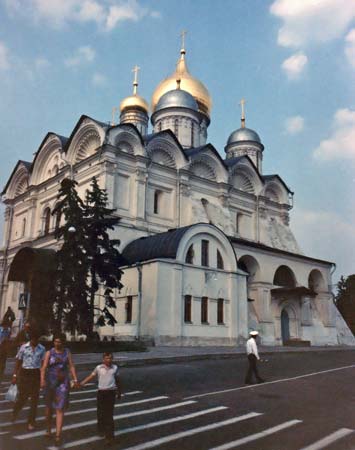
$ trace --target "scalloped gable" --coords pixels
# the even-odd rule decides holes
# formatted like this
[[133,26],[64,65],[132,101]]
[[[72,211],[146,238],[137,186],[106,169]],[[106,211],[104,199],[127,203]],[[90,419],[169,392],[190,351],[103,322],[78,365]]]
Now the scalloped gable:
[[[97,132],[98,136],[89,136],[96,138],[100,141],[100,146],[104,141],[107,130],[111,128],[111,124],[104,123],[83,114],[78,121],[71,134],[65,146],[64,151],[70,161],[70,156],[69,154],[72,149],[73,141],[76,145],[75,139],[79,139],[81,130],[86,125],[83,125],[84,121],[93,126]],[[71,162],[74,164],[80,160],[85,158],[89,155],[87,155],[89,142],[83,142],[81,146],[84,148],[79,149],[80,154],[76,159]],[[75,144],[74,146],[73,154],[76,149]],[[77,138],[77,134],[79,137]],[[75,156],[74,154],[71,156]],[[85,137],[88,138],[88,136]]]
[[90,117],[86,115],[82,115],[79,119],[69,137],[67,140],[65,147],[63,147],[64,152],[66,153],[69,148],[72,141],[76,133],[80,127],[83,121],[88,119],[89,120],[98,125],[102,128],[106,130],[108,130],[112,126],[108,124],[97,120]]
[[141,144],[144,145],[144,140],[141,134],[135,125],[130,123],[126,123],[122,124],[118,124],[113,126],[111,126],[106,130],[108,141],[110,144],[110,134],[114,134],[115,130],[128,130],[132,132],[139,138]]
[[1,193],[1,195],[5,195],[16,173],[18,173],[21,169],[26,171],[29,177],[31,172],[31,168],[32,164],[28,161],[18,160],[8,180]]
[[264,185],[264,181],[257,168],[251,159],[248,155],[244,155],[242,156],[231,158],[229,158],[223,161],[225,166],[230,171],[232,171],[234,167],[236,167],[240,164],[246,162],[255,173],[259,179],[262,184]]
[[286,184],[279,175],[275,174],[271,175],[266,175],[262,176],[264,183],[265,184],[270,181],[277,179],[284,187],[287,191],[293,195],[294,193]]
[[[154,153],[154,148],[155,140],[158,144],[160,140],[168,141],[172,148],[173,148],[177,151],[181,158],[181,163],[177,166],[182,167],[188,164],[188,159],[181,145],[174,134],[170,129],[166,129],[161,131],[157,133],[153,133],[144,137],[145,148],[147,149],[148,155],[152,150]],[[160,149],[163,150],[165,149]]]

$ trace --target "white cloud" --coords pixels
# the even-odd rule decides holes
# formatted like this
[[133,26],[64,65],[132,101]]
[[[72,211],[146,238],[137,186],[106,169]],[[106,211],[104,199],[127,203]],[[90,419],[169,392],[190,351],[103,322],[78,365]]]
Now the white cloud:
[[38,71],[43,70],[49,67],[50,65],[49,61],[45,58],[41,57],[39,57],[35,59],[34,63],[35,69],[40,70]]
[[4,43],[0,41],[0,70],[7,70],[10,68],[9,53],[8,49]]
[[151,17],[156,18],[160,16],[159,12],[151,10],[149,8],[141,6],[137,0],[34,0],[3,0],[7,6],[8,10],[13,17],[19,15],[26,18],[30,18],[36,22],[40,22],[56,28],[59,28],[70,23],[80,22],[85,23],[94,22],[103,30],[110,31],[124,21],[138,21],[145,17]]
[[107,80],[106,76],[100,73],[95,73],[92,77],[92,83],[94,86],[101,87],[106,85],[107,84]]
[[342,216],[332,211],[320,210],[308,210],[300,208],[296,206],[292,214],[291,221],[291,226],[297,238],[298,242],[306,255],[336,263],[337,267],[336,277],[333,277],[333,283],[341,274],[348,275],[355,273],[354,255],[355,253],[355,227],[354,222],[347,221]]
[[293,135],[298,133],[302,131],[304,127],[304,118],[298,115],[299,116],[294,116],[287,119],[286,118],[285,125],[286,132]]
[[305,45],[313,43],[321,43],[342,37],[355,17],[355,4],[354,0],[275,0],[270,8],[270,12],[281,19],[283,23],[278,33],[278,44],[285,47],[291,47],[300,48]]
[[332,132],[329,138],[321,141],[318,147],[313,152],[314,158],[322,160],[347,159],[355,161],[355,111],[346,108],[337,110],[334,115],[332,127]]
[[94,49],[92,47],[88,46],[82,46],[77,49],[74,55],[64,60],[65,65],[69,67],[76,67],[85,64],[90,63],[95,59],[96,53]]
[[283,61],[282,65],[281,66],[284,71],[287,75],[290,80],[295,80],[299,78],[306,66],[308,62],[308,60],[307,56],[303,53],[302,52],[298,52],[287,59]]
[[345,54],[351,66],[355,69],[355,28],[354,28],[350,30],[345,39],[346,44],[345,47]]

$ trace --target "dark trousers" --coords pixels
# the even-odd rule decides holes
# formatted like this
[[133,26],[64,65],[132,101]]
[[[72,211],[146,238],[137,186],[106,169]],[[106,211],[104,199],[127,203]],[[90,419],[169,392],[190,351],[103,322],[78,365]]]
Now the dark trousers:
[[97,424],[98,432],[106,435],[106,437],[111,438],[114,436],[114,422],[113,417],[114,411],[114,407],[116,395],[116,390],[98,390],[97,395]]
[[28,423],[33,425],[36,419],[38,402],[40,387],[40,369],[24,369],[22,368],[19,375],[18,384],[18,390],[19,392],[17,400],[14,406],[13,413],[14,418],[16,418],[19,412],[23,407],[30,397],[30,408],[28,418]]
[[251,383],[252,379],[252,378],[253,373],[257,381],[263,381],[263,380],[259,375],[257,368],[257,359],[255,355],[253,354],[249,354],[248,356],[248,360],[249,364],[248,369],[245,380],[245,383]]
[[0,382],[2,381],[4,373],[6,367],[7,353],[4,351],[0,351]]

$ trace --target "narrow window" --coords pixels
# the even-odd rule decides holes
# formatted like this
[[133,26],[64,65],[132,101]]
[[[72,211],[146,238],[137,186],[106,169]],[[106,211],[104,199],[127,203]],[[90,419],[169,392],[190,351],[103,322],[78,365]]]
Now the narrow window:
[[162,131],[162,123],[161,120],[158,124],[158,132]]
[[191,147],[195,146],[194,145],[194,123],[195,122],[191,121]]
[[217,267],[218,269],[222,269],[223,271],[224,267],[224,264],[222,256],[219,250],[217,248]]
[[49,233],[50,227],[50,223],[51,213],[49,208],[46,208],[44,212],[44,235],[50,234]]
[[192,322],[191,317],[191,307],[192,301],[191,303],[192,298],[191,295],[185,295],[184,300],[184,322],[186,323],[190,323]]
[[205,240],[202,240],[201,243],[201,265],[207,267],[209,266],[209,241]]
[[61,218],[61,213],[58,211],[55,216],[55,230],[58,230],[60,226]]
[[161,191],[157,190],[155,190],[154,193],[154,214],[158,214],[160,209],[160,203]]
[[186,255],[185,262],[188,264],[193,264],[194,254],[193,243],[189,248]]
[[202,297],[201,300],[201,323],[206,324],[208,323],[208,298],[206,297]]
[[126,323],[131,323],[132,321],[132,296],[127,296],[126,309]]
[[178,138],[179,122],[178,118],[177,120],[176,118],[174,121],[174,133],[177,138]]
[[241,213],[237,213],[236,216],[236,233],[239,234],[240,234],[241,230],[242,215]]
[[224,299],[220,298],[219,297],[217,304],[217,323],[220,324],[224,324]]
[[26,218],[23,218],[22,225],[22,232],[21,236],[23,237],[25,236],[26,228]]

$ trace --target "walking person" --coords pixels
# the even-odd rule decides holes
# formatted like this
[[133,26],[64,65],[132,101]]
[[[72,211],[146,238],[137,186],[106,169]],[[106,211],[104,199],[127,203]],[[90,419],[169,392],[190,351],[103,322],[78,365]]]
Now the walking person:
[[30,406],[27,424],[27,430],[32,431],[35,427],[40,386],[40,370],[45,353],[45,347],[39,343],[39,337],[38,332],[31,330],[30,341],[22,345],[17,353],[15,367],[12,379],[13,384],[18,384],[18,388],[19,394],[14,406],[12,418],[13,423],[17,418],[18,414],[25,404],[29,397],[30,399]]
[[9,350],[10,345],[10,341],[8,336],[6,336],[1,339],[0,340],[0,384],[1,384],[3,377],[5,371],[7,358]]
[[248,360],[249,365],[248,366],[248,370],[245,379],[245,384],[252,384],[252,375],[254,375],[258,383],[262,383],[265,381],[259,375],[257,367],[257,361],[260,360],[256,340],[259,333],[256,331],[250,331],[250,337],[247,341],[246,345],[246,349]]
[[78,387],[76,372],[69,349],[65,348],[66,339],[64,334],[54,334],[53,342],[53,346],[45,355],[41,371],[41,388],[45,389],[44,394],[46,409],[46,417],[47,427],[46,436],[50,437],[52,433],[52,421],[53,411],[55,411],[56,417],[56,430],[55,443],[59,445],[62,439],[61,435],[63,426],[64,412],[69,403],[70,379],[70,373],[74,383],[74,387]]
[[29,341],[32,327],[30,321],[26,320],[24,324],[22,329],[21,330],[17,335],[15,339],[16,345],[20,347],[23,344]]
[[4,326],[10,328],[10,332],[11,331],[13,323],[16,319],[15,313],[14,312],[10,306],[9,306],[6,311],[2,321],[2,326]]
[[97,427],[99,435],[106,438],[106,443],[109,444],[113,443],[114,437],[114,422],[113,418],[114,410],[115,398],[121,399],[121,389],[119,377],[119,371],[117,365],[113,364],[113,355],[109,352],[105,352],[103,355],[103,362],[95,368],[93,372],[80,383],[80,386],[83,386],[97,376],[98,381],[97,404]]

